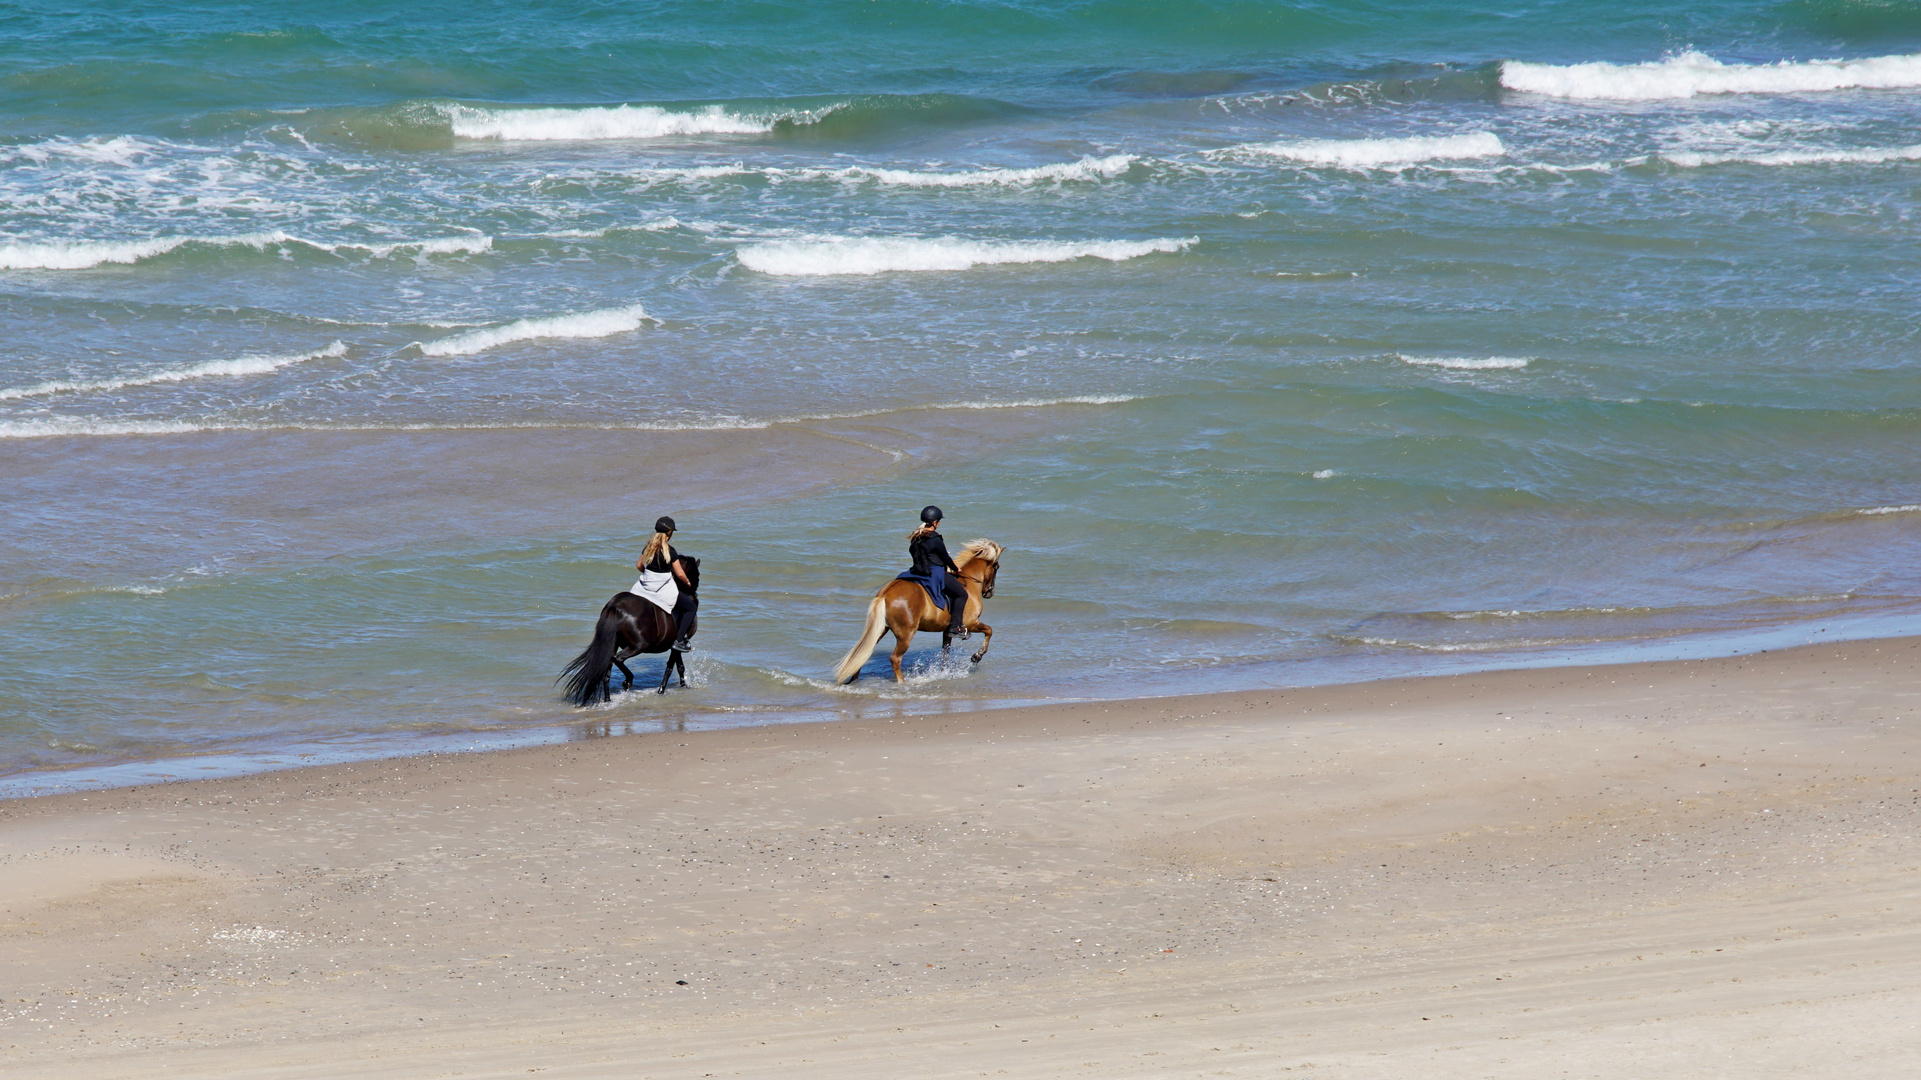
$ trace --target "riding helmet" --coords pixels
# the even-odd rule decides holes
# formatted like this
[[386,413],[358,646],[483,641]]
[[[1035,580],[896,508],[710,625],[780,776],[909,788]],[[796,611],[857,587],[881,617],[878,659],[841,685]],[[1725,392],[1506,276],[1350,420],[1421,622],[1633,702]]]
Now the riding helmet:
[[920,519],[923,523],[929,524],[933,524],[941,520],[944,516],[941,510],[938,506],[930,505],[921,510]]
[[657,519],[654,527],[656,532],[669,533],[675,532],[676,528],[674,520],[669,516],[662,516]]

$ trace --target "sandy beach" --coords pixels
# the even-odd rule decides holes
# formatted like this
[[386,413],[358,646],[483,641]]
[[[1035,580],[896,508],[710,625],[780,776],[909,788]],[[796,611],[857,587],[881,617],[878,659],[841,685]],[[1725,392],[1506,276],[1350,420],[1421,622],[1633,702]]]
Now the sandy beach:
[[1921,638],[1815,646],[1731,659],[1516,671],[1314,689],[614,738],[514,751],[380,761],[0,803],[0,1040],[11,1076],[730,1076],[1877,1077],[1921,1074],[1921,701],[1912,678]]

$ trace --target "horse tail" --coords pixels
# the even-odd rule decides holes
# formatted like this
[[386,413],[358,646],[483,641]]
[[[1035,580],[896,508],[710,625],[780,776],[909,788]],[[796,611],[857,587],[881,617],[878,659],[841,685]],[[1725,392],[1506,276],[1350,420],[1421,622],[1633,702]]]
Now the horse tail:
[[593,639],[587,648],[567,665],[556,679],[556,684],[565,680],[564,696],[575,705],[582,707],[609,700],[607,684],[616,648],[617,630],[620,614],[611,600],[601,612]]
[[884,600],[877,595],[870,604],[861,637],[840,662],[836,672],[836,684],[850,683],[870,657],[880,638],[887,630],[884,614]]

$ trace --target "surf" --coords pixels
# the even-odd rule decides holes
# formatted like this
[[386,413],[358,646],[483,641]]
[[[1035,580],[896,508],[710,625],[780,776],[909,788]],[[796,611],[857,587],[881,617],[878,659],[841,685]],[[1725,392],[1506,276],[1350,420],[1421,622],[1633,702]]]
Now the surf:
[[1824,92],[1854,89],[1904,89],[1921,87],[1921,54],[1892,55],[1859,59],[1783,60],[1770,64],[1725,63],[1698,51],[1690,50],[1652,61],[1625,64],[1603,61],[1557,65],[1510,60],[1501,64],[1500,85],[1512,91],[1579,100],[1651,101],[1684,99],[1704,95],[1781,94]]

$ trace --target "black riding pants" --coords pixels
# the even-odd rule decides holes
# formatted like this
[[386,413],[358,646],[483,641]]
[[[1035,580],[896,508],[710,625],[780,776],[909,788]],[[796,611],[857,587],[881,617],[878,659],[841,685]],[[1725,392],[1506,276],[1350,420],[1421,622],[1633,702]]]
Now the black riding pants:
[[698,597],[689,591],[681,590],[678,595],[672,612],[677,628],[677,640],[687,640],[697,632],[698,626],[697,612],[699,604]]
[[967,594],[963,584],[955,575],[950,573],[945,577],[944,591],[950,616],[950,630],[958,630],[962,628],[965,608],[967,601]]

